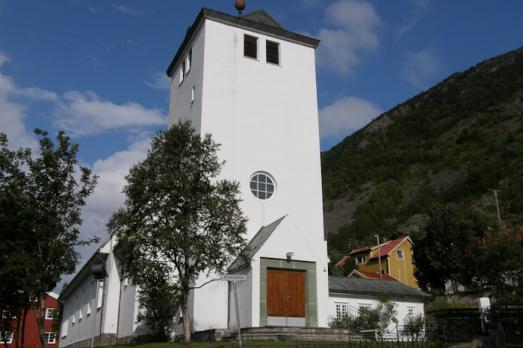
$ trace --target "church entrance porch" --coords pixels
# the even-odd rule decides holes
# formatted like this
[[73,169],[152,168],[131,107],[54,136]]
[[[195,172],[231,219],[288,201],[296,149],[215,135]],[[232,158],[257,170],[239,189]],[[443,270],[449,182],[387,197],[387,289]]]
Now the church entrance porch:
[[260,326],[282,326],[313,327],[317,327],[316,263],[310,262],[264,258],[260,258]]

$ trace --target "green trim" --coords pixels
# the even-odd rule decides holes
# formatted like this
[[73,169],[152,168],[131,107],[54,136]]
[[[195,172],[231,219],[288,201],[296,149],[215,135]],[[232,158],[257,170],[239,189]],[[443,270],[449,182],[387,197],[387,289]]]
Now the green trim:
[[306,271],[306,282],[305,286],[306,296],[306,327],[317,327],[317,314],[316,267],[316,263],[312,262],[296,261],[293,260],[289,261],[281,259],[260,258],[260,326],[267,326],[267,268],[274,268]]

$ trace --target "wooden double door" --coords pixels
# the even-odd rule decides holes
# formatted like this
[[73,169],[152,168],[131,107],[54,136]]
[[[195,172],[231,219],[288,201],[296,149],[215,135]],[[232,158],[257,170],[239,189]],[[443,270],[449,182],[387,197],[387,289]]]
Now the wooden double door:
[[267,268],[267,315],[274,317],[290,317],[305,318],[306,309],[305,298],[305,291],[306,271]]

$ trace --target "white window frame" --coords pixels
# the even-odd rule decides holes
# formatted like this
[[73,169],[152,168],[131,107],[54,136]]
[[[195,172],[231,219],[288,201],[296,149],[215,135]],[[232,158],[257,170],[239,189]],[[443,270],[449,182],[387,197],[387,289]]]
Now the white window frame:
[[192,65],[192,48],[188,53],[185,59],[185,76],[186,78],[191,69]]
[[[366,262],[366,258],[365,255],[361,254],[360,255],[356,255],[355,259],[355,263],[358,265],[362,264]],[[361,261],[359,260],[361,257]]]
[[349,304],[345,302],[337,302],[335,303],[336,309],[336,318],[341,319],[339,318],[348,317],[349,315]]
[[194,103],[195,99],[196,88],[197,87],[193,86],[191,92],[191,104]]
[[413,306],[407,306],[407,317],[413,317],[414,315],[415,307]]
[[63,338],[67,336],[68,332],[68,330],[69,320],[64,320],[61,325],[60,332],[61,337]]
[[87,302],[86,317],[89,317],[91,313],[91,307],[90,302]]
[[80,323],[82,321],[83,317],[83,312],[81,306],[78,313],[78,322]]
[[368,303],[358,303],[358,309],[364,308],[368,309],[372,309],[372,305]]
[[46,320],[51,320],[55,319],[54,316],[54,314],[56,310],[56,308],[46,308],[45,317]]
[[[13,336],[14,336],[12,331],[7,331],[8,335],[9,335],[7,340],[6,341],[7,344],[11,344],[13,341]],[[5,332],[1,332],[0,339],[0,344],[2,344],[4,343],[3,340]]]
[[98,291],[96,308],[97,310],[101,309],[103,304],[104,286],[104,282],[98,282],[98,287],[97,291]]
[[[276,191],[276,183],[273,177],[269,174],[263,171],[259,171],[254,173],[251,177],[249,181],[249,187],[251,192],[253,196],[262,201],[266,201],[270,199],[275,195]],[[263,184],[260,180],[259,182],[259,176],[265,176],[267,179],[265,183],[265,190],[260,190],[260,185]],[[269,186],[272,186],[272,191],[269,191]],[[252,187],[253,183],[255,184],[256,188]],[[256,176],[258,179],[255,180]],[[265,196],[263,198],[262,194]]]
[[[54,332],[45,332],[45,336],[48,344],[56,344],[56,333]],[[51,337],[52,334],[53,340],[50,339]]]
[[74,314],[71,316],[71,325],[72,327],[75,326],[76,320],[76,318]]
[[398,259],[403,260],[404,258],[404,253],[402,249],[400,249],[396,251],[396,255]]

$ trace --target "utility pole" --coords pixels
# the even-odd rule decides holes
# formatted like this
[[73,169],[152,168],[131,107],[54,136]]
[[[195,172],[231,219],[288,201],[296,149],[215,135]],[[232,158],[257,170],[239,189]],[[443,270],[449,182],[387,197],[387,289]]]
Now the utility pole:
[[374,235],[376,236],[377,241],[378,255],[379,267],[379,271],[380,279],[382,279],[382,274],[381,257],[381,251],[379,238],[379,234]]
[[501,225],[501,220],[500,213],[498,197],[498,191],[501,191],[496,189],[491,189],[489,190],[494,192],[494,193],[496,205],[497,211],[498,220]]

